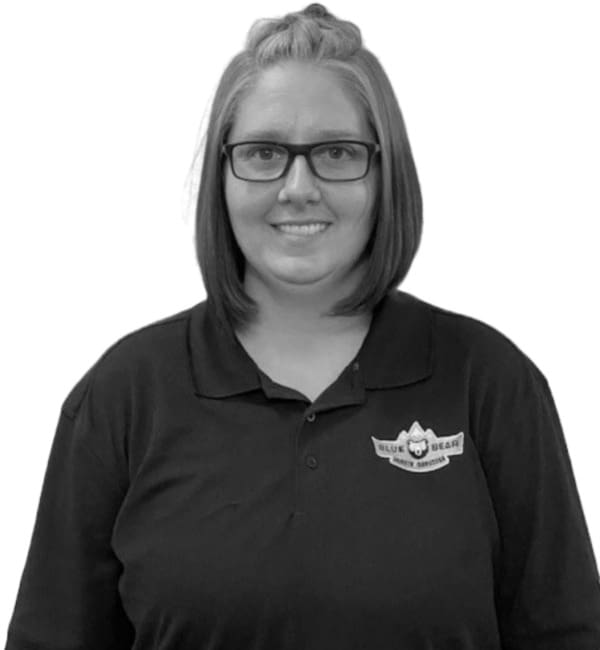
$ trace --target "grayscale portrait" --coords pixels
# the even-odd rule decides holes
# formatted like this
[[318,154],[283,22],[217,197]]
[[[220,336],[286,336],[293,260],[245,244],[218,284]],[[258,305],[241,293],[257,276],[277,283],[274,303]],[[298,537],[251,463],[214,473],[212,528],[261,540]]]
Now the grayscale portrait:
[[[72,380],[56,406],[58,417],[17,589],[12,592],[5,650],[576,650],[600,649],[600,581],[594,547],[567,443],[572,436],[558,414],[553,368],[531,339],[508,332],[476,299],[467,311],[443,288],[436,294],[409,288],[406,278],[422,248],[428,187],[417,171],[452,151],[427,149],[421,128],[415,148],[400,89],[378,52],[387,45],[340,4],[312,4],[265,18],[254,8],[243,42],[228,57],[216,84],[198,148],[179,168],[192,168],[193,245],[188,252],[198,278],[193,299],[133,327],[123,327]],[[508,227],[497,215],[479,215],[484,226],[467,241],[449,222],[457,205],[447,196],[449,214],[434,208],[426,236],[463,265],[495,247],[488,229]],[[138,232],[139,250],[126,250],[141,279],[129,287],[123,310],[153,290],[166,297],[169,286],[141,280],[152,220],[147,214],[147,226]],[[457,283],[461,272],[425,253],[432,284]],[[477,293],[486,266],[472,261],[464,291]],[[398,40],[412,24],[389,6],[378,20],[398,21]],[[120,256],[120,231],[114,230],[103,268],[108,274],[112,256]],[[157,247],[149,273],[173,272]],[[444,165],[450,183],[462,183],[460,166]],[[534,296],[529,310],[512,306],[525,319],[535,319]],[[73,238],[93,237],[92,218]],[[497,193],[512,192],[502,178],[492,178]],[[164,125],[147,135],[159,147]],[[45,307],[40,322],[60,318]],[[431,126],[445,109],[432,105]],[[528,282],[537,282],[533,252]],[[510,306],[510,299],[497,293],[490,298]],[[96,292],[98,313],[108,299]],[[125,109],[128,89],[118,90]],[[139,70],[152,70],[139,56]],[[157,96],[170,92],[157,82]],[[216,20],[213,30],[229,29]]]

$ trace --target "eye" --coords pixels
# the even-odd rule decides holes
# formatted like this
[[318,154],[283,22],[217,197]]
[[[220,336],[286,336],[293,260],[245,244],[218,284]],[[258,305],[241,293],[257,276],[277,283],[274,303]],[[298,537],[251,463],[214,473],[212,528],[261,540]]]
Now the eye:
[[347,148],[339,146],[330,146],[327,150],[329,156],[334,159],[341,159],[345,155],[351,155],[351,152]]
[[263,160],[269,160],[274,156],[274,152],[272,148],[262,147],[264,148],[256,149],[252,152],[252,155],[258,154],[258,157]]
[[357,156],[357,151],[355,147],[348,143],[336,143],[334,144],[326,145],[316,148],[313,152],[314,156],[323,160],[336,161],[343,161],[352,160]]
[[246,158],[254,158],[266,162],[271,161],[278,157],[280,157],[285,154],[278,148],[270,146],[260,145],[250,147],[244,152]]

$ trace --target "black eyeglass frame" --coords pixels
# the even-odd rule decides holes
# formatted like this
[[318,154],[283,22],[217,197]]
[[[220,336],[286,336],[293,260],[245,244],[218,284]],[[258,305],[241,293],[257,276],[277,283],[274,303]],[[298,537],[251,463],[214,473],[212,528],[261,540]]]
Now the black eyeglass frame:
[[[299,154],[304,156],[313,175],[326,182],[349,182],[362,179],[367,176],[370,170],[372,160],[375,154],[381,152],[381,146],[375,143],[353,140],[334,140],[308,144],[299,145],[265,140],[255,140],[251,141],[242,141],[222,145],[222,152],[229,160],[232,173],[236,178],[250,182],[272,182],[283,178],[289,171],[293,162]],[[365,173],[360,176],[348,179],[337,179],[323,178],[316,170],[311,159],[310,152],[314,149],[325,145],[340,144],[344,143],[353,144],[358,144],[367,147],[368,153],[367,165]],[[238,175],[235,171],[233,162],[232,151],[235,146],[243,144],[262,144],[282,147],[288,151],[288,160],[283,170],[279,176],[269,179],[249,179]]]

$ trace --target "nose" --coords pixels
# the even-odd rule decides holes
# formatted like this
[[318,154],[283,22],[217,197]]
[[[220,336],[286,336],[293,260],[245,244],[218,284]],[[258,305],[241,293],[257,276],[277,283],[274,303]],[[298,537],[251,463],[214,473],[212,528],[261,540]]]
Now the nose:
[[301,155],[297,155],[293,161],[291,166],[285,178],[285,181],[279,196],[280,200],[301,203],[312,201],[313,202],[320,200],[320,192],[317,184],[317,180],[311,171],[305,156]]

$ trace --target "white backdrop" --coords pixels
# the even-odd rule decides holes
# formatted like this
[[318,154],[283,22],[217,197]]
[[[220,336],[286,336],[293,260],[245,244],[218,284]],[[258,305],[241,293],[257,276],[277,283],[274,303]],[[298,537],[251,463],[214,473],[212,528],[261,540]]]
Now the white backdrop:
[[[22,0],[3,3],[0,13],[1,104],[0,139],[3,328],[1,373],[4,423],[0,455],[0,507],[3,514],[0,597],[0,637],[5,634],[29,544],[43,478],[60,406],[70,389],[105,349],[127,332],[186,308],[205,298],[193,251],[193,219],[187,207],[186,180],[201,128],[223,67],[240,48],[252,20],[297,10],[308,4],[274,1],[200,3],[181,0],[166,2],[106,0],[102,3]],[[598,307],[600,197],[598,187],[600,149],[598,64],[600,53],[595,2],[506,0],[502,2],[413,0],[409,2],[333,0],[324,4],[334,13],[359,25],[366,45],[377,55],[391,77],[404,114],[423,190],[425,227],[420,251],[402,288],[434,304],[484,320],[507,335],[535,362],[549,380],[559,411],[596,555],[600,554],[600,510],[595,499],[600,451]]]

